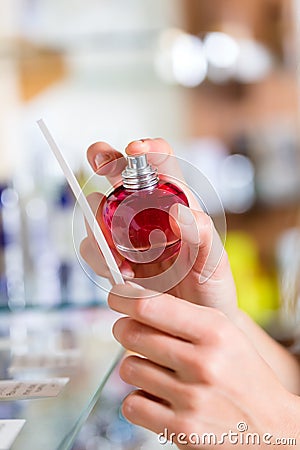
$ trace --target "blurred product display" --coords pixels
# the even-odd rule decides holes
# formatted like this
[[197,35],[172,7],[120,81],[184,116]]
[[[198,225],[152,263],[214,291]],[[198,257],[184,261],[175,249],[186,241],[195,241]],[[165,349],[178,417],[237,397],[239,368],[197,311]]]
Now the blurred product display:
[[[4,230],[3,217],[2,208],[3,210],[2,200],[0,203],[0,212],[1,210],[0,217],[0,289],[1,301],[2,305],[6,301],[7,302],[8,295],[7,290],[7,286],[5,268],[5,237]],[[2,185],[1,188],[1,195],[0,200],[2,197],[2,192],[6,189],[6,185]]]
[[286,230],[281,236],[278,242],[276,250],[277,261],[279,276],[281,287],[281,293],[282,301],[281,314],[280,318],[283,324],[283,329],[286,335],[290,336],[294,333],[299,334],[299,330],[296,326],[300,316],[300,304],[299,299],[300,295],[299,286],[300,260],[299,254],[300,240],[300,232],[298,228],[294,227]]
[[[121,151],[134,139],[162,136],[171,144],[180,161],[187,183],[194,188],[202,206],[212,217],[225,244],[236,282],[240,307],[279,340],[292,342],[297,331],[291,305],[299,303],[299,252],[300,150],[298,115],[299,103],[297,64],[299,56],[299,0],[237,0],[201,2],[197,0],[127,0],[1,0],[0,20],[0,380],[42,379],[46,376],[70,377],[69,381],[57,398],[10,402],[0,400],[0,419],[27,419],[12,449],[61,450],[153,450],[161,447],[155,436],[129,424],[120,413],[122,398],[132,389],[122,383],[114,366],[119,358],[117,344],[113,343],[110,329],[113,320],[105,304],[110,285],[91,270],[79,255],[79,245],[86,232],[82,215],[36,124],[43,117],[57,138],[58,143],[86,194],[96,191],[106,194],[112,190],[107,181],[93,174],[86,160],[86,150],[93,141],[106,141]],[[41,364],[41,358],[48,367],[23,367],[32,364]],[[56,368],[49,368],[56,357]]]
[[6,288],[8,301],[11,307],[22,307],[25,305],[24,268],[22,247],[21,240],[21,218],[18,193],[12,188],[6,187],[8,188],[3,189],[1,195],[1,209],[2,223],[3,241],[4,263],[4,271],[6,283]]
[[[83,306],[96,303],[100,304],[105,301],[105,294],[91,280],[93,274],[89,270],[89,279],[86,274],[87,268],[82,269],[83,262],[78,262],[78,254],[74,248],[72,230],[72,222],[75,203],[72,194],[66,184],[59,184],[54,191],[54,196],[45,196],[41,193],[35,192],[27,198],[20,197],[14,188],[7,187],[3,188],[0,199],[1,233],[1,262],[0,266],[1,284],[1,306],[16,310],[27,306],[56,307],[66,304],[79,304]],[[83,237],[84,227],[82,222],[82,233]]]
[[[0,368],[1,380],[15,380],[16,385],[21,382],[40,383],[48,381],[47,393],[43,398],[31,399],[29,394],[25,392],[24,397],[13,400],[3,399],[3,388],[1,385],[0,402],[0,419],[26,419],[24,428],[16,440],[13,449],[51,450],[71,448],[76,436],[101,394],[104,384],[120,358],[122,351],[119,345],[112,337],[111,328],[116,316],[103,307],[96,310],[67,310],[59,312],[27,312],[0,314]],[[65,380],[69,381],[58,394],[51,396],[51,380]]]
[[236,285],[239,302],[239,306],[263,326],[268,325],[278,311],[279,305],[279,286],[275,271],[265,270],[260,261],[257,245],[253,238],[245,233],[241,232],[229,232],[226,241],[226,249],[228,253],[234,278]]

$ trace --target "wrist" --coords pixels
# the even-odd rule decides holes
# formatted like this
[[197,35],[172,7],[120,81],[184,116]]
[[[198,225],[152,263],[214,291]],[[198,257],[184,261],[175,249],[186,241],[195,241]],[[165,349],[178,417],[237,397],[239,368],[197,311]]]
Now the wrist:
[[292,437],[296,437],[296,443],[294,447],[298,448],[300,445],[300,426],[299,428],[300,420],[300,397],[297,395],[288,393],[291,400],[290,401],[290,416],[287,420],[285,425],[286,425],[287,432],[288,432],[292,433]]
[[300,447],[300,431],[299,427],[300,419],[300,397],[285,390],[286,396],[281,403],[280,408],[280,412],[277,417],[277,422],[274,433],[274,438],[278,438],[282,442],[278,442],[278,446],[285,444],[285,448],[293,448],[295,449]]
[[268,399],[268,406],[266,402],[267,410],[261,415],[256,417],[259,421],[259,426],[260,444],[259,448],[264,449],[271,448],[271,447],[276,449],[283,446],[288,449],[296,449],[300,448],[300,432],[299,428],[300,418],[300,398],[289,392],[281,386],[278,386],[272,400]]

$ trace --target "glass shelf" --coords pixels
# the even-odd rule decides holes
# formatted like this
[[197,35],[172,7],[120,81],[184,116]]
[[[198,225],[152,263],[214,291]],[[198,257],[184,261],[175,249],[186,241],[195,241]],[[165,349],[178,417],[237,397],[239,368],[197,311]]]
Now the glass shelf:
[[[121,380],[119,374],[119,363],[109,377],[99,398],[89,416],[82,427],[71,450],[175,450],[175,445],[171,443],[161,443],[155,433],[138,426],[134,425],[126,420],[123,415],[121,407],[124,399],[134,388]],[[162,433],[165,427],[162,425]]]
[[104,307],[85,309],[68,309],[57,311],[26,311],[18,313],[1,313],[0,318],[0,380],[9,379],[34,381],[52,378],[68,377],[69,381],[57,397],[11,401],[0,401],[0,419],[25,419],[26,423],[10,449],[15,450],[65,450],[70,449],[78,433],[98,400],[106,382],[124,352],[121,347],[114,339],[111,332],[112,325],[118,316]]

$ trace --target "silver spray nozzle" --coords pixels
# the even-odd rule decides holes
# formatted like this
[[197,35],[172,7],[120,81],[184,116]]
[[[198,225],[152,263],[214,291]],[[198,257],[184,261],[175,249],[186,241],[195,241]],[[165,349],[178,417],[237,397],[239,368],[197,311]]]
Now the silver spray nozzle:
[[148,163],[146,153],[141,155],[129,156],[127,158],[127,165],[123,172],[122,171],[123,186],[128,189],[142,189],[146,188],[151,187],[157,184],[159,179],[158,176],[157,169],[153,167]]

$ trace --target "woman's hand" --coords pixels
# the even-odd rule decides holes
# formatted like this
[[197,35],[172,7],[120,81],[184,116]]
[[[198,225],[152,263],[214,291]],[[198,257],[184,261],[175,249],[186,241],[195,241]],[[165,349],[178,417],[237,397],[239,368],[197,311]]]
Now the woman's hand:
[[[244,448],[242,440],[248,434],[252,448],[265,448],[279,444],[278,438],[290,438],[297,439],[300,446],[299,424],[300,420],[300,400],[284,389],[270,368],[259,355],[245,335],[222,313],[214,309],[189,303],[167,294],[160,294],[127,284],[115,286],[109,296],[109,304],[111,308],[128,316],[120,319],[116,322],[113,331],[116,338],[123,346],[142,356],[128,356],[123,360],[120,370],[120,374],[124,381],[139,388],[125,399],[123,405],[123,414],[130,421],[160,434],[160,441],[165,443],[165,437],[170,438],[182,449],[211,448],[212,444],[223,444],[225,448]],[[206,441],[201,440],[206,433],[211,433],[210,437],[206,436]],[[197,436],[199,445],[195,445]],[[291,444],[290,448],[299,448]]]
[[[285,387],[292,392],[300,393],[300,373],[299,366],[296,360],[252,321],[248,316],[238,309],[237,305],[235,288],[227,256],[210,217],[204,213],[190,193],[185,191],[189,199],[190,208],[182,207],[179,215],[176,207],[171,210],[177,224],[174,229],[182,239],[182,253],[187,259],[182,263],[189,268],[185,277],[181,278],[177,268],[172,266],[168,273],[172,287],[168,293],[195,304],[212,307],[226,314],[229,319],[243,331],[263,358],[274,371]],[[160,173],[173,175],[179,182],[184,181],[170,147],[163,139],[149,139],[141,141],[136,141],[129,144],[126,150],[127,154],[134,155],[142,153],[148,153],[151,164],[157,166]],[[120,181],[120,174],[126,165],[126,161],[122,154],[112,148],[109,144],[98,142],[88,149],[87,156],[90,164],[96,173],[107,178],[113,186]],[[112,246],[112,251],[125,278],[137,279],[146,276],[157,280],[156,275],[166,270],[170,264],[169,260],[160,264],[131,264],[126,260]],[[84,239],[81,245],[81,253],[83,257],[96,273],[109,278],[109,272],[100,250],[88,226],[88,237]],[[99,207],[104,195],[99,193],[94,193],[88,198],[99,222],[102,211]],[[153,288],[157,291],[163,291],[156,282]],[[190,256],[191,252],[196,255],[191,265]],[[209,317],[215,317],[212,310]],[[255,373],[250,377],[255,381]],[[215,324],[211,326],[215,331]]]
[[[190,208],[180,205],[180,208],[172,207],[171,213],[175,220],[174,232],[182,239],[182,253],[184,260],[178,266],[174,265],[168,273],[171,289],[166,289],[169,293],[194,303],[216,308],[222,311],[235,322],[238,312],[235,288],[226,253],[210,217],[202,211],[199,205],[190,193],[184,188],[189,199]],[[131,155],[148,153],[150,162],[157,166],[160,173],[173,175],[181,184],[182,178],[171,148],[163,139],[147,139],[142,141],[135,141],[128,145],[126,152]],[[99,175],[106,176],[113,186],[120,180],[120,174],[126,163],[125,158],[118,152],[105,143],[100,142],[93,145],[88,149],[87,156],[90,164],[95,172]],[[133,264],[121,257],[112,245],[112,250],[123,275],[128,278],[151,278],[163,272],[170,266],[171,262],[166,262],[154,264]],[[108,269],[97,244],[90,230],[88,228],[88,237],[81,243],[81,253],[83,257],[98,275],[109,277]],[[104,196],[98,192],[89,196],[89,201],[99,221],[101,213],[99,206]],[[154,289],[165,291],[155,281]],[[187,270],[182,278],[182,270]]]

